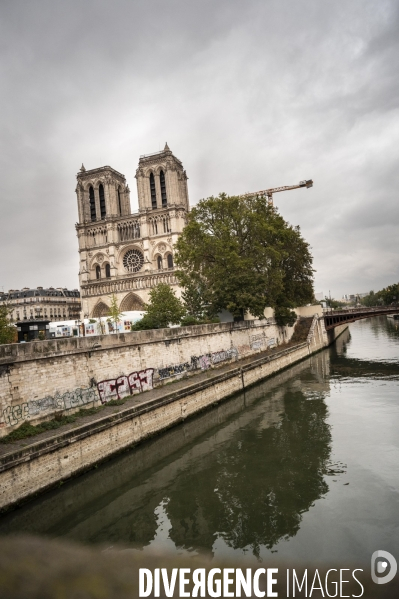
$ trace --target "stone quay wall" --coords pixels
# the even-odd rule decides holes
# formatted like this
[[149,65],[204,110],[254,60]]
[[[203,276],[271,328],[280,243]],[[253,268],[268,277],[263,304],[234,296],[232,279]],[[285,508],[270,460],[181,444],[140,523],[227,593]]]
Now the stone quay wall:
[[277,327],[271,318],[260,321],[204,325],[81,338],[69,338],[0,346],[0,438],[27,421],[35,424],[53,418],[55,414],[70,414],[80,409],[88,408],[144,392],[178,378],[191,375],[202,370],[211,369],[281,344],[291,338],[294,329],[290,327]]
[[324,321],[315,317],[310,340],[268,356],[264,354],[243,365],[234,365],[225,372],[213,372],[209,379],[198,381],[194,379],[181,389],[164,393],[159,398],[141,401],[136,405],[104,417],[100,416],[94,421],[57,434],[47,439],[32,442],[24,448],[4,454],[0,459],[0,509],[4,509],[86,469],[113,454],[169,428],[190,416],[203,410],[273,374],[286,368],[332,343],[347,326],[343,325],[327,333],[324,328]]

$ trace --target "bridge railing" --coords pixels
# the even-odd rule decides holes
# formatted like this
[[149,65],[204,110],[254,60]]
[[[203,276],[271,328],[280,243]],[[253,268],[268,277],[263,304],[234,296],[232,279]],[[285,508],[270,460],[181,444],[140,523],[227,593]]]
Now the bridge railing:
[[323,316],[339,315],[343,315],[350,314],[354,312],[359,313],[372,313],[377,312],[379,313],[384,312],[399,311],[399,304],[395,304],[390,306],[370,307],[361,307],[357,308],[355,307],[344,310],[336,310],[330,309],[323,312]]

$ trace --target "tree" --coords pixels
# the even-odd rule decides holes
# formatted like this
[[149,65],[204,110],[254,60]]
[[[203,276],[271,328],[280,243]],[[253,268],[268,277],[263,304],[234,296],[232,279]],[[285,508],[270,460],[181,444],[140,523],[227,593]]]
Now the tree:
[[[123,312],[121,312],[120,307],[118,304],[116,295],[112,294],[110,298],[111,302],[110,303],[109,313],[109,317],[106,321],[113,323],[113,328],[115,333],[117,330],[117,325],[118,321],[120,321],[123,316]],[[101,325],[101,320],[100,322],[100,327]]]
[[185,310],[181,301],[176,296],[174,292],[168,284],[160,283],[150,291],[150,302],[143,307],[146,312],[143,318],[132,326],[132,330],[141,330],[157,328],[166,328],[170,324],[180,324],[181,321],[185,314]]
[[13,343],[16,341],[16,328],[12,324],[9,319],[10,315],[10,310],[5,304],[0,307],[0,344],[4,344]]
[[361,304],[369,307],[373,306],[384,305],[388,306],[390,305],[399,303],[399,283],[395,283],[397,284],[392,284],[374,293],[374,291],[370,291],[368,295],[360,299]]
[[275,321],[278,326],[283,326],[287,325],[292,327],[295,323],[297,318],[296,313],[287,306],[278,305],[275,307],[275,311],[274,315]]
[[180,282],[182,286],[182,299],[185,310],[187,314],[186,318],[190,318],[196,320],[201,320],[205,319],[209,316],[208,311],[208,296],[206,288],[204,285],[204,281],[186,276],[182,273],[180,277]]
[[176,245],[177,252],[175,262],[179,269],[177,275],[180,283],[186,290],[189,284],[204,293],[204,301],[209,314],[216,314],[225,308],[235,316],[242,319],[246,311],[259,318],[263,318],[266,306],[290,308],[313,301],[313,267],[309,246],[301,236],[299,227],[291,227],[268,202],[266,198],[258,196],[245,198],[220,194],[218,198],[212,197],[200,201],[188,214],[188,222]]

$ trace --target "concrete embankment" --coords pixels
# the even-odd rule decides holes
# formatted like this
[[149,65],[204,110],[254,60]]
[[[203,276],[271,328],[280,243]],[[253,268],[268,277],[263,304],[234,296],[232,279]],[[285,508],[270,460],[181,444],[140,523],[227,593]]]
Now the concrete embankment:
[[185,419],[299,361],[331,343],[345,326],[326,333],[322,320],[314,318],[307,342],[272,353],[263,353],[230,363],[215,370],[207,370],[191,378],[179,380],[170,387],[166,386],[155,388],[144,394],[134,395],[122,406],[106,406],[100,413],[82,418],[79,422],[10,446],[3,445],[0,452],[0,508],[3,509],[78,473],[88,469],[95,464],[113,454],[169,428]]
[[258,321],[203,325],[80,338],[64,338],[38,342],[0,346],[0,437],[5,436],[26,422],[34,425],[61,415],[69,416],[78,410],[100,406],[109,402],[147,391],[181,377],[194,375],[201,371],[221,366],[288,342],[293,334],[293,327],[277,327],[272,317]]

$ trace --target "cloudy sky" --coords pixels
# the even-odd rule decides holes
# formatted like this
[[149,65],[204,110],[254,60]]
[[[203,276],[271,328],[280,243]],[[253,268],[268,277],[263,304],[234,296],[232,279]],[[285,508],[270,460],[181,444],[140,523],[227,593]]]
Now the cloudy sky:
[[292,183],[313,177],[315,187],[277,194],[274,202],[288,222],[299,226],[314,250],[315,290],[341,297],[343,293],[365,292],[398,281],[399,190],[399,5],[397,0],[134,0],[2,0],[0,10],[1,80],[0,102],[1,152],[0,289],[42,286],[78,287],[78,252],[74,225],[77,219],[75,176],[83,161],[87,169],[108,165],[125,174],[132,191],[132,210],[138,209],[134,175],[140,154],[161,150],[166,142],[188,171],[190,202],[224,191],[232,195]]

